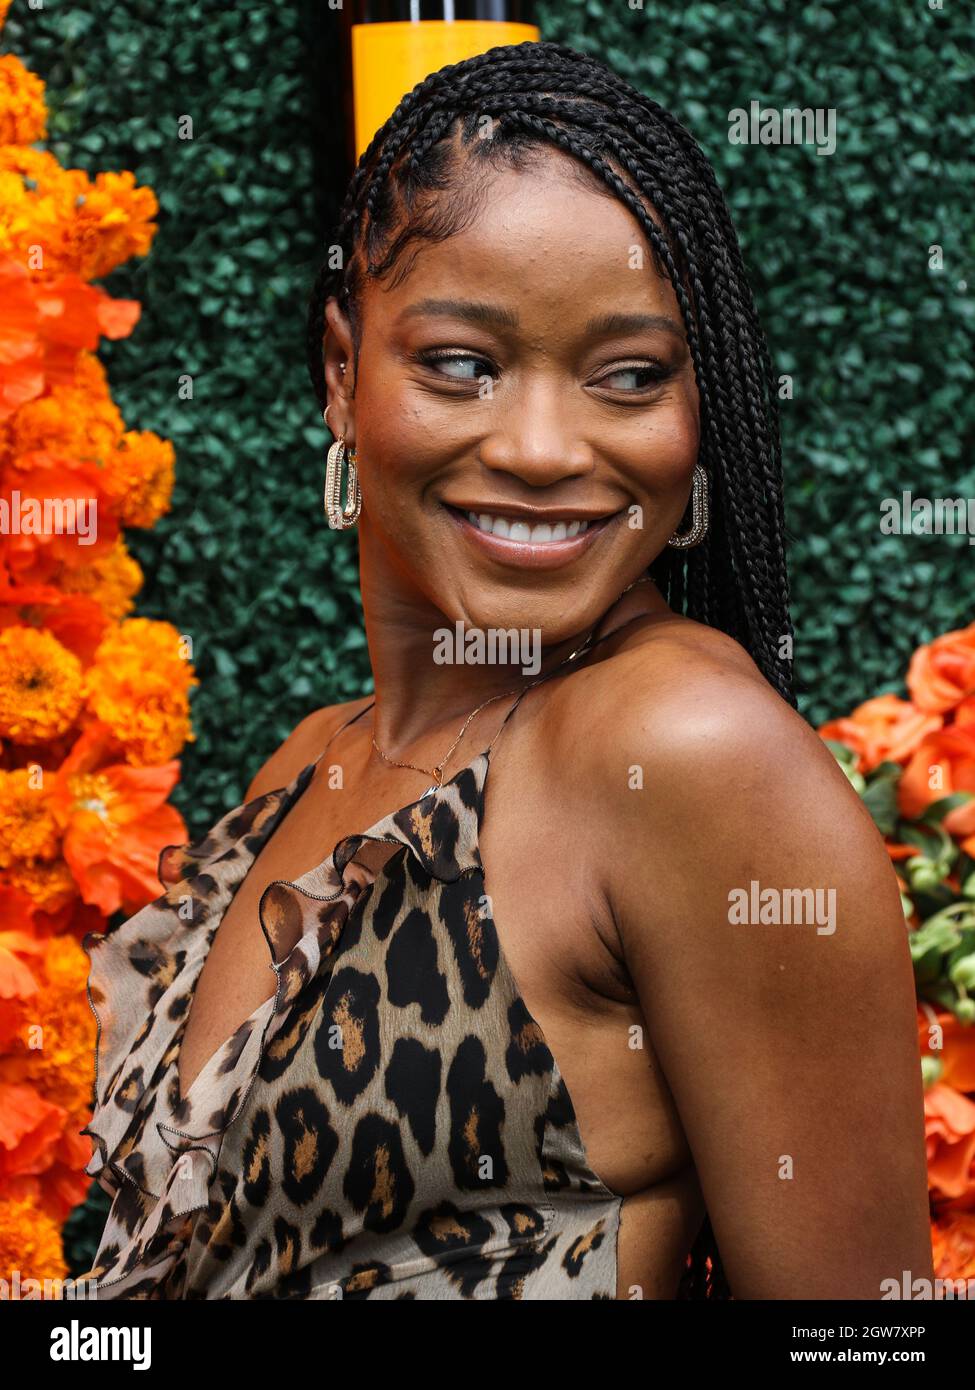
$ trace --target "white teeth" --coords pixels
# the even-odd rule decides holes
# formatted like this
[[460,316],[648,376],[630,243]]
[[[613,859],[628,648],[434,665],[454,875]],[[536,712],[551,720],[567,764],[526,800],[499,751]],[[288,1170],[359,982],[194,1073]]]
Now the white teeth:
[[588,527],[588,520],[575,520],[568,523],[560,522],[553,524],[543,523],[532,525],[520,520],[509,520],[503,517],[469,511],[467,517],[481,531],[522,543],[541,544],[560,541],[584,532]]

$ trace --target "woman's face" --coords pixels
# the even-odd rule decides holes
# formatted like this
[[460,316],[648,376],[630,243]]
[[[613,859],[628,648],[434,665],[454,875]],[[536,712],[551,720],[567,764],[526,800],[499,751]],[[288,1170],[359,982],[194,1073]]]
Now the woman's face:
[[[699,396],[677,300],[669,281],[657,277],[643,232],[622,203],[582,187],[556,152],[528,172],[506,171],[492,175],[473,222],[441,243],[421,241],[410,271],[396,287],[367,280],[362,301],[362,341],[353,398],[338,401],[339,419],[356,450],[363,502],[359,528],[363,574],[421,610],[475,627],[540,628],[546,646],[586,629],[665,546],[687,504],[699,442]],[[347,321],[331,300],[327,362],[354,361]]]

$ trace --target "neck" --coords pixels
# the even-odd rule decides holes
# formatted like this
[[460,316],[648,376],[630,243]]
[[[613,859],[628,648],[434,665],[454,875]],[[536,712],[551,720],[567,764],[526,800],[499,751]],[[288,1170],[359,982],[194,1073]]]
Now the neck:
[[[384,567],[373,567],[361,551],[360,576],[366,632],[375,687],[374,707],[370,715],[374,740],[388,757],[432,765],[440,760],[468,717],[482,702],[491,701],[471,720],[471,730],[496,729],[517,693],[547,674],[590,638],[595,641],[636,615],[670,612],[652,582],[638,582],[616,597],[590,625],[569,633],[561,623],[553,641],[546,641],[544,623],[526,633],[531,645],[520,648],[514,662],[483,660],[470,664],[462,660],[463,644],[458,645],[456,624],[419,592],[407,589]],[[570,672],[588,659],[585,652],[562,669]],[[476,627],[463,617],[461,634],[476,631]]]

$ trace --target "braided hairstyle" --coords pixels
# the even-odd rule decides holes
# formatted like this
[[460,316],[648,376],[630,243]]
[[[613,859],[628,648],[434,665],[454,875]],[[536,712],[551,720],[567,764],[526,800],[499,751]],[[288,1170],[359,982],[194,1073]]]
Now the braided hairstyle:
[[[406,95],[363,153],[350,182],[330,250],[342,253],[323,265],[313,286],[308,313],[308,367],[321,410],[325,403],[323,342],[325,302],[334,295],[350,323],[356,372],[362,336],[362,290],[366,279],[402,281],[413,261],[402,252],[424,239],[445,240],[477,213],[481,176],[503,165],[523,170],[552,147],[572,157],[581,178],[627,206],[647,236],[656,270],[671,280],[683,318],[701,400],[700,462],[709,477],[709,529],[703,543],[689,550],[666,549],[648,568],[671,608],[730,634],[744,646],[773,687],[793,706],[792,641],[785,554],[780,440],[775,378],[728,208],[707,159],[688,131],[671,114],[592,57],[552,41],[500,46],[433,73]],[[709,1219],[705,1220],[688,1259],[678,1298],[731,1297]],[[482,138],[484,118],[489,118],[490,138]]]
[[[446,239],[477,213],[480,173],[507,164],[522,170],[548,146],[568,154],[587,180],[628,207],[647,237],[657,272],[670,278],[683,318],[699,391],[701,418],[699,461],[709,477],[709,528],[703,543],[686,551],[666,547],[648,569],[672,609],[731,635],[743,645],[773,687],[795,707],[782,489],[781,450],[775,377],[727,205],[708,161],[691,135],[671,114],[592,57],[551,41],[497,47],[432,73],[404,97],[358,161],[342,207],[330,257],[318,272],[308,312],[308,367],[321,410],[325,404],[323,341],[325,302],[334,295],[350,321],[356,371],[362,334],[361,293],[365,278],[403,280],[413,262],[401,254],[412,242]],[[490,119],[490,138],[483,138],[485,117]]]

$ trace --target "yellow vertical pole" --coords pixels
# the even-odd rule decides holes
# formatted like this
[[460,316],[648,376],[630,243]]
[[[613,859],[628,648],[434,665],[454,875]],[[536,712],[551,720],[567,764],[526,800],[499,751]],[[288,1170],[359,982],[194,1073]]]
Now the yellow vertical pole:
[[540,32],[536,25],[489,20],[422,20],[353,24],[351,28],[356,159],[360,157],[375,133],[387,120],[404,95],[432,72],[496,46],[540,40]]

